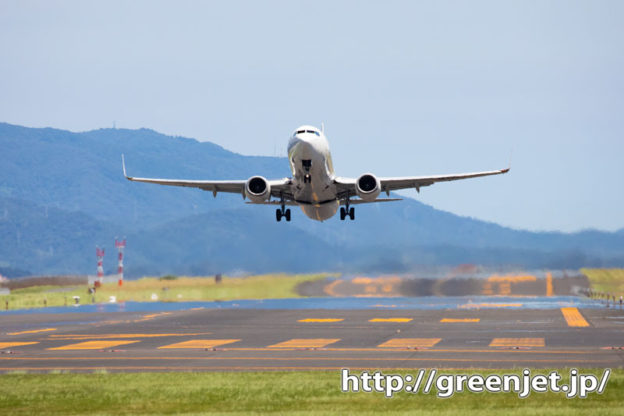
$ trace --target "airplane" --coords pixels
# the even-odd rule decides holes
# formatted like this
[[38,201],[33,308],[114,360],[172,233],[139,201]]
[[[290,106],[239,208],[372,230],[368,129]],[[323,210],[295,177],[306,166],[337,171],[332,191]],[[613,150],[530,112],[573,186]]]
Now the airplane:
[[[340,220],[355,219],[354,204],[400,201],[402,198],[389,198],[390,192],[396,190],[414,188],[420,193],[420,188],[436,183],[508,173],[509,168],[492,171],[433,176],[395,177],[378,177],[370,173],[365,173],[357,178],[343,178],[335,175],[327,138],[324,133],[324,128],[319,129],[308,125],[304,125],[297,128],[289,139],[288,148],[288,158],[292,174],[291,178],[268,180],[262,176],[253,176],[246,180],[186,180],[131,177],[127,175],[124,158],[122,154],[122,165],[124,177],[131,181],[173,186],[192,187],[212,192],[215,198],[219,192],[241,194],[243,199],[248,198],[251,204],[278,205],[275,218],[279,222],[283,217],[287,221],[291,221],[291,211],[285,206],[299,206],[307,217],[322,222],[334,216],[340,206]],[[382,191],[388,198],[378,198]]]

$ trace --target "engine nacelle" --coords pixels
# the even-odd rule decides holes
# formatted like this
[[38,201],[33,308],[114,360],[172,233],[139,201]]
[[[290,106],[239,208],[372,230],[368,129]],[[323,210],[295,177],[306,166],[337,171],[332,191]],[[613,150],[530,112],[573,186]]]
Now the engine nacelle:
[[253,202],[260,203],[268,200],[271,194],[270,185],[267,180],[263,177],[259,176],[252,177],[246,182],[245,191],[246,196]]
[[361,175],[357,180],[356,183],[356,193],[362,200],[369,201],[375,200],[379,195],[381,191],[381,186],[379,180],[372,174],[369,173]]

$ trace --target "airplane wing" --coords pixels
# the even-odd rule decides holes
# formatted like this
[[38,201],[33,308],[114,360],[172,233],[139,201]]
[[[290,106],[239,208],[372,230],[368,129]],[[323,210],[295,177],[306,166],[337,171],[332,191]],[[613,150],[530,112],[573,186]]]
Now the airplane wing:
[[[144,178],[127,176],[124,157],[122,154],[122,161],[123,173],[126,178],[131,181],[149,183],[172,186],[191,187],[213,192],[215,197],[218,192],[235,193],[245,196],[245,187],[247,180],[186,180],[172,179]],[[271,195],[279,197],[282,192],[287,199],[290,195],[290,179],[285,178],[277,180],[267,180],[271,188]]]
[[[380,198],[372,201],[356,200],[351,200],[349,205],[354,205],[366,203],[384,202],[388,202],[401,201],[403,198]],[[273,200],[272,201],[254,202],[246,202],[247,204],[256,205],[281,205],[281,201]],[[292,201],[286,201],[284,205],[291,206],[310,205],[314,205],[314,203],[307,203]],[[342,200],[340,200],[340,205],[345,205],[345,202]]]
[[[385,177],[378,178],[381,186],[381,191],[385,192],[389,195],[391,191],[403,189],[414,188],[419,192],[421,187],[428,186],[438,182],[442,182],[473,178],[487,176],[503,174],[507,173],[511,169],[508,168],[499,170],[479,172],[456,174],[433,176],[401,177]],[[336,178],[335,183],[338,189],[338,193],[346,196],[347,192],[351,196],[355,195],[356,179],[350,178]]]

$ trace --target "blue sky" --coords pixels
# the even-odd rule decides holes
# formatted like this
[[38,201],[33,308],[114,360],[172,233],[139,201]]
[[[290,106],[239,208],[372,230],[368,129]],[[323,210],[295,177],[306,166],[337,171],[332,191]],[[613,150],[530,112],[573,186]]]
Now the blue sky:
[[572,231],[588,228],[611,230],[624,228],[624,162],[624,1],[365,2],[333,1],[238,2],[84,1],[0,1],[0,121],[36,127],[48,126],[77,131],[113,126],[131,128],[148,127],[164,133],[210,140],[238,153],[272,155],[284,152],[289,134],[299,125],[325,123],[338,175],[353,176],[366,172],[387,176],[450,173],[506,167],[513,149],[512,171],[509,175],[433,186],[405,194],[444,210],[523,229]]

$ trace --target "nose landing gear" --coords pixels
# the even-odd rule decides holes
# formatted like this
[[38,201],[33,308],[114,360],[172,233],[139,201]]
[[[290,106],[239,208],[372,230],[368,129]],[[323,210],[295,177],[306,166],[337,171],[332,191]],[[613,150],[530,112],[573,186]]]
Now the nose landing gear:
[[301,161],[304,171],[306,172],[303,179],[304,183],[311,183],[311,177],[310,173],[311,167],[311,160],[303,160]]

